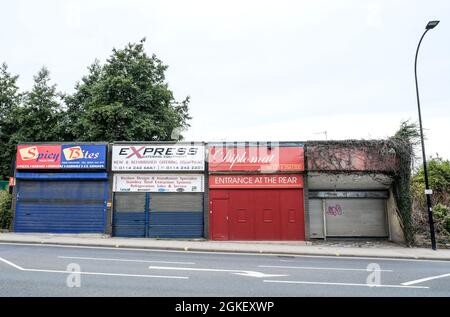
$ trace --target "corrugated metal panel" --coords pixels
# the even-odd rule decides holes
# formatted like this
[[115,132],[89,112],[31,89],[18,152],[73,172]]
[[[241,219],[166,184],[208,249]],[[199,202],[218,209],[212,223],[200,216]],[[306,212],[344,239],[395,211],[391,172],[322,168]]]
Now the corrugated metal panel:
[[113,218],[113,235],[121,237],[145,237],[147,224],[148,194],[144,193],[114,193],[114,202],[113,209],[114,207]]
[[16,210],[13,229],[17,232],[37,232],[60,233],[103,233],[105,230],[105,221],[107,189],[107,183],[103,181],[40,181],[21,180],[17,181]]
[[324,225],[323,212],[322,199],[309,199],[309,230],[310,238],[324,238]]
[[16,171],[16,179],[33,180],[39,180],[37,179],[44,180],[105,180],[109,177],[106,172],[90,173],[42,173],[24,172],[20,172]]
[[146,193],[114,193],[114,210],[117,212],[139,212],[144,213],[146,206]]
[[203,193],[151,193],[150,198],[150,211],[164,212],[168,211],[170,212],[174,211],[183,212],[202,212],[203,208]]
[[388,237],[386,211],[386,200],[382,199],[325,199],[325,205],[327,232],[327,237]]
[[326,198],[328,199],[333,198],[337,199],[340,198],[378,198],[385,199],[389,198],[389,191],[309,191],[309,198]]
[[172,238],[197,238],[203,236],[203,193],[114,193],[114,200],[113,233],[116,236],[122,236]]
[[198,238],[203,236],[203,212],[152,212],[151,210],[150,214],[149,237],[164,238]]
[[124,237],[145,237],[146,217],[145,212],[136,213],[138,212],[115,212],[113,218],[113,236]]
[[203,193],[150,193],[150,209],[149,232],[149,237],[174,238],[198,238],[203,236]]

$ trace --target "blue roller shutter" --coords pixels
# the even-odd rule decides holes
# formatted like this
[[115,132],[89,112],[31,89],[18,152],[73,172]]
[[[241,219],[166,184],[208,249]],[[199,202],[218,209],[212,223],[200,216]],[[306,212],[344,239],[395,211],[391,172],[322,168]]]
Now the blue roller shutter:
[[[56,174],[36,174],[35,177],[28,175],[20,175],[17,184],[16,207],[14,222],[14,228],[16,232],[74,233],[104,233],[106,220],[107,186],[107,180],[92,180],[88,173],[77,173],[79,177],[69,180]],[[99,174],[92,178],[100,178]]]

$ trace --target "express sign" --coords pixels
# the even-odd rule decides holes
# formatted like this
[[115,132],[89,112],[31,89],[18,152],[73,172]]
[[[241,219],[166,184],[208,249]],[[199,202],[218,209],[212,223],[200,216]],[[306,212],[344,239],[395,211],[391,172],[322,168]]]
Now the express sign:
[[140,170],[147,171],[151,170],[158,171],[203,171],[205,163],[204,146],[196,145],[114,145],[112,149],[112,171],[133,170]]
[[266,146],[232,147],[212,146],[209,150],[208,163],[209,161],[209,171],[244,171],[267,172],[277,172],[304,171],[304,148],[299,146],[291,147],[270,147]]
[[16,163],[16,168],[19,169],[102,169],[106,168],[106,145],[19,145],[17,150]]

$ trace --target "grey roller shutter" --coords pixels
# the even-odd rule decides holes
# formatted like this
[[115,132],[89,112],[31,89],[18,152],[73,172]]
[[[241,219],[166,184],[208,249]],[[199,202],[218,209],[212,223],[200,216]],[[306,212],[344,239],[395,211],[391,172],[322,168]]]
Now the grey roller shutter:
[[150,206],[150,211],[163,212],[201,212],[203,209],[203,193],[151,193]]
[[146,203],[146,193],[114,193],[114,210],[117,212],[144,212]]
[[386,211],[386,199],[325,199],[325,205],[327,233],[327,237],[388,237]]
[[310,238],[324,238],[324,227],[323,210],[322,199],[309,199],[309,230]]

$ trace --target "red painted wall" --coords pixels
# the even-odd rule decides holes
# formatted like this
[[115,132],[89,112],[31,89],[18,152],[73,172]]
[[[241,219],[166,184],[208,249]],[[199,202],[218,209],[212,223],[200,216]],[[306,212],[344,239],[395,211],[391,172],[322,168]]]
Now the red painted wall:
[[210,191],[210,238],[213,240],[305,240],[304,228],[303,189],[214,189]]

